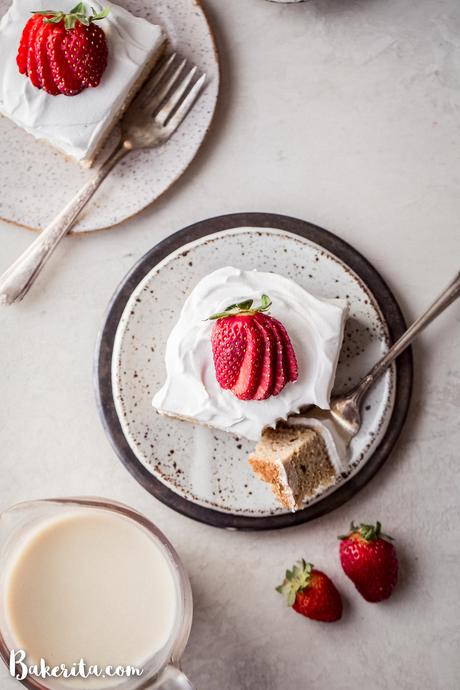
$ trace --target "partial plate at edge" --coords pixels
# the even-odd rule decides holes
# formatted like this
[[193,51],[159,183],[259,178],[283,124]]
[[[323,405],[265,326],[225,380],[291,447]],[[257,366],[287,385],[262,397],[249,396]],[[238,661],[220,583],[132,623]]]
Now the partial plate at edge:
[[[140,212],[168,189],[186,170],[195,156],[209,129],[217,101],[219,86],[219,68],[217,51],[212,32],[201,4],[194,0],[175,0],[173,4],[167,0],[113,0],[136,15],[163,26],[172,46],[207,74],[206,87],[190,114],[172,139],[160,148],[135,152],[111,173],[111,184],[104,184],[81,215],[72,232],[84,232],[111,227]],[[0,219],[33,229],[42,229],[56,216],[85,182],[94,174],[94,170],[87,170],[64,156],[45,143],[37,141],[0,114]],[[0,0],[0,18],[10,6],[10,0]],[[106,148],[113,146],[118,135],[116,128]]]

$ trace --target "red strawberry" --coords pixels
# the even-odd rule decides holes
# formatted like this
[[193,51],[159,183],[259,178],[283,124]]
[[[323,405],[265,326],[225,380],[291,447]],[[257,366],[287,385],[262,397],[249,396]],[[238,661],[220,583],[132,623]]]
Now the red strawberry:
[[259,385],[264,357],[264,345],[262,336],[254,323],[252,318],[248,316],[241,316],[240,319],[245,319],[244,327],[246,334],[246,349],[239,373],[238,377],[231,389],[235,396],[243,400],[253,399],[255,393]]
[[261,377],[258,387],[253,397],[256,400],[262,400],[266,399],[272,394],[274,386],[274,368],[276,353],[276,342],[272,331],[268,323],[270,319],[264,315],[259,313],[254,316],[254,322],[259,329],[264,340],[264,357],[262,366]]
[[260,306],[255,307],[252,299],[227,307],[224,311],[208,318],[216,321],[212,331],[211,338],[214,365],[217,379],[222,388],[229,389],[241,400],[264,400],[273,395],[277,395],[289,381],[295,381],[297,377],[297,363],[293,347],[285,328],[280,322],[264,313],[271,307],[271,301],[267,295],[262,295]]
[[93,23],[106,17],[109,10],[104,10],[98,14],[87,15],[85,4],[81,2],[68,13],[48,10],[35,12],[24,28],[17,55],[17,62],[20,73],[26,74],[36,88],[42,88],[52,95],[64,94],[70,96],[76,95],[86,88],[98,86],[107,65],[108,57],[107,41],[103,30]]
[[270,328],[273,334],[275,341],[275,351],[274,372],[275,374],[272,395],[275,396],[279,394],[289,380],[289,372],[287,366],[287,359],[284,345],[280,330],[276,327],[274,319],[267,319],[265,326]]
[[27,73],[33,85],[39,88],[43,87],[39,74],[36,59],[35,47],[36,43],[36,37],[39,31],[41,24],[40,22],[34,22],[30,28],[26,62],[27,68]]
[[288,380],[292,382],[297,381],[298,377],[298,367],[297,360],[293,346],[289,336],[284,326],[280,321],[273,319],[276,327],[280,333],[282,338],[285,351],[286,355],[287,367],[289,374]]
[[21,74],[27,74],[27,64],[30,36],[34,25],[42,22],[42,17],[35,15],[29,19],[23,31],[16,60],[19,70]]
[[224,389],[231,389],[238,377],[245,354],[247,338],[245,327],[246,322],[242,319],[235,317],[236,318],[221,319],[217,320],[213,328],[212,337],[212,348],[215,367],[216,378],[220,385]]
[[311,563],[306,563],[304,559],[300,559],[293,567],[291,571],[287,569],[284,582],[275,590],[286,597],[288,605],[292,607],[295,611],[311,619],[326,622],[333,622],[339,620],[342,615],[342,602],[340,594],[328,576],[321,571],[315,569]]
[[373,525],[360,524],[357,528],[352,521],[349,534],[340,537],[340,559],[345,574],[350,578],[364,598],[370,602],[378,602],[389,598],[397,582],[398,570],[398,561],[396,551],[392,543],[387,540],[392,538],[382,534],[380,521]]
[[92,23],[87,26],[77,21],[74,30],[66,32],[62,44],[62,49],[74,74],[80,81],[84,88],[91,87],[97,87],[106,68],[108,59],[108,50],[107,43],[104,31],[98,26]]
[[46,24],[42,22],[40,27],[37,32],[35,42],[35,59],[40,80],[43,89],[52,95],[57,95],[61,92],[54,79],[51,67],[49,63],[47,47],[48,45],[48,38],[53,31],[52,24]]
[[84,88],[82,82],[73,71],[71,66],[67,60],[67,56],[64,51],[65,29],[61,26],[53,27],[53,31],[48,39],[47,50],[49,61],[54,79],[58,87],[61,94],[68,96],[78,95]]

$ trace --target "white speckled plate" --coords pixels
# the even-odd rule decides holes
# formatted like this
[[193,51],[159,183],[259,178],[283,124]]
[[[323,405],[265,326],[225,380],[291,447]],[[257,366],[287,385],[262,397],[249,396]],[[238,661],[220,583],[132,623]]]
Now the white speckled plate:
[[[135,152],[117,169],[112,172],[110,184],[104,184],[81,216],[73,231],[82,232],[110,227],[139,212],[154,201],[174,183],[188,167],[198,150],[210,126],[217,100],[219,85],[219,64],[214,39],[203,9],[197,0],[115,0],[134,14],[163,26],[171,43],[180,53],[194,62],[208,75],[206,88],[185,122],[168,143],[158,149]],[[43,142],[38,142],[6,118],[0,115],[0,218],[34,229],[43,229],[93,173],[66,158]],[[11,0],[0,0],[0,17],[5,13]],[[107,149],[113,145],[117,135],[116,130],[107,144]]]
[[[188,244],[186,231],[165,241],[163,251],[154,250],[145,257],[123,285],[115,300],[102,336],[99,358],[99,387],[105,388],[110,374],[112,390],[99,393],[105,421],[119,453],[128,461],[113,422],[116,415],[123,440],[128,444],[131,456],[143,470],[141,480],[149,489],[148,475],[182,500],[213,512],[233,517],[233,521],[223,521],[228,526],[244,526],[236,517],[252,519],[291,517],[275,500],[268,486],[254,477],[247,463],[247,456],[254,446],[250,442],[228,434],[159,415],[152,409],[152,396],[165,380],[164,357],[166,340],[177,318],[185,297],[204,275],[224,265],[275,272],[288,276],[319,297],[341,297],[349,300],[351,307],[337,374],[336,390],[344,390],[357,382],[388,347],[388,327],[377,300],[358,275],[341,259],[316,241],[284,229],[259,227],[261,214],[248,214],[249,217],[223,217],[231,228],[240,218],[251,222],[252,227],[230,229],[195,239]],[[363,469],[381,445],[393,414],[397,377],[394,369],[387,372],[367,397],[362,429],[352,444],[349,474],[341,478],[328,494],[345,488],[344,484]],[[283,218],[263,215],[276,227],[284,228]],[[324,493],[315,497],[302,513],[308,513],[315,503],[324,499]],[[293,232],[314,226],[297,221]],[[201,224],[212,230],[219,226],[214,219]],[[106,354],[111,351],[111,374]],[[337,249],[345,244],[335,237]],[[189,231],[188,236],[191,240],[197,234]],[[145,275],[138,284],[139,271]],[[168,252],[168,243],[176,251]]]

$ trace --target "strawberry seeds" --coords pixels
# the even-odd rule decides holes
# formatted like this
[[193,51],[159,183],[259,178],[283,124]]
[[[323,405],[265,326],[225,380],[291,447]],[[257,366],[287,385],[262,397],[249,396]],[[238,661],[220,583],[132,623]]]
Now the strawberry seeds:
[[28,76],[34,86],[54,96],[61,94],[68,96],[75,96],[88,87],[97,87],[107,66],[108,58],[108,47],[104,30],[93,23],[107,17],[108,10],[88,16],[84,3],[80,2],[67,14],[60,11],[36,11],[24,27],[16,60],[20,73]]
[[262,295],[260,306],[255,307],[252,299],[231,305],[222,312],[213,315],[209,318],[216,321],[211,334],[212,351],[216,376],[221,388],[230,390],[239,400],[264,400],[271,396],[278,395],[289,382],[295,382],[298,377],[298,367],[296,355],[290,338],[282,323],[266,313],[270,308],[272,303],[267,295]]

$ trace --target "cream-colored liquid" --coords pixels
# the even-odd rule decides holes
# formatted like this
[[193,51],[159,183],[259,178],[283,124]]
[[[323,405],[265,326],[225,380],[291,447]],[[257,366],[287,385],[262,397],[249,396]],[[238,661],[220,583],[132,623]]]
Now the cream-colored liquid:
[[17,648],[25,649],[30,664],[43,657],[51,665],[65,664],[69,666],[83,658],[88,664],[142,666],[142,662],[164,647],[173,628],[177,609],[177,589],[170,563],[159,546],[140,525],[129,519],[103,510],[83,508],[48,521],[36,531],[19,551],[8,571],[4,599],[7,622]]

